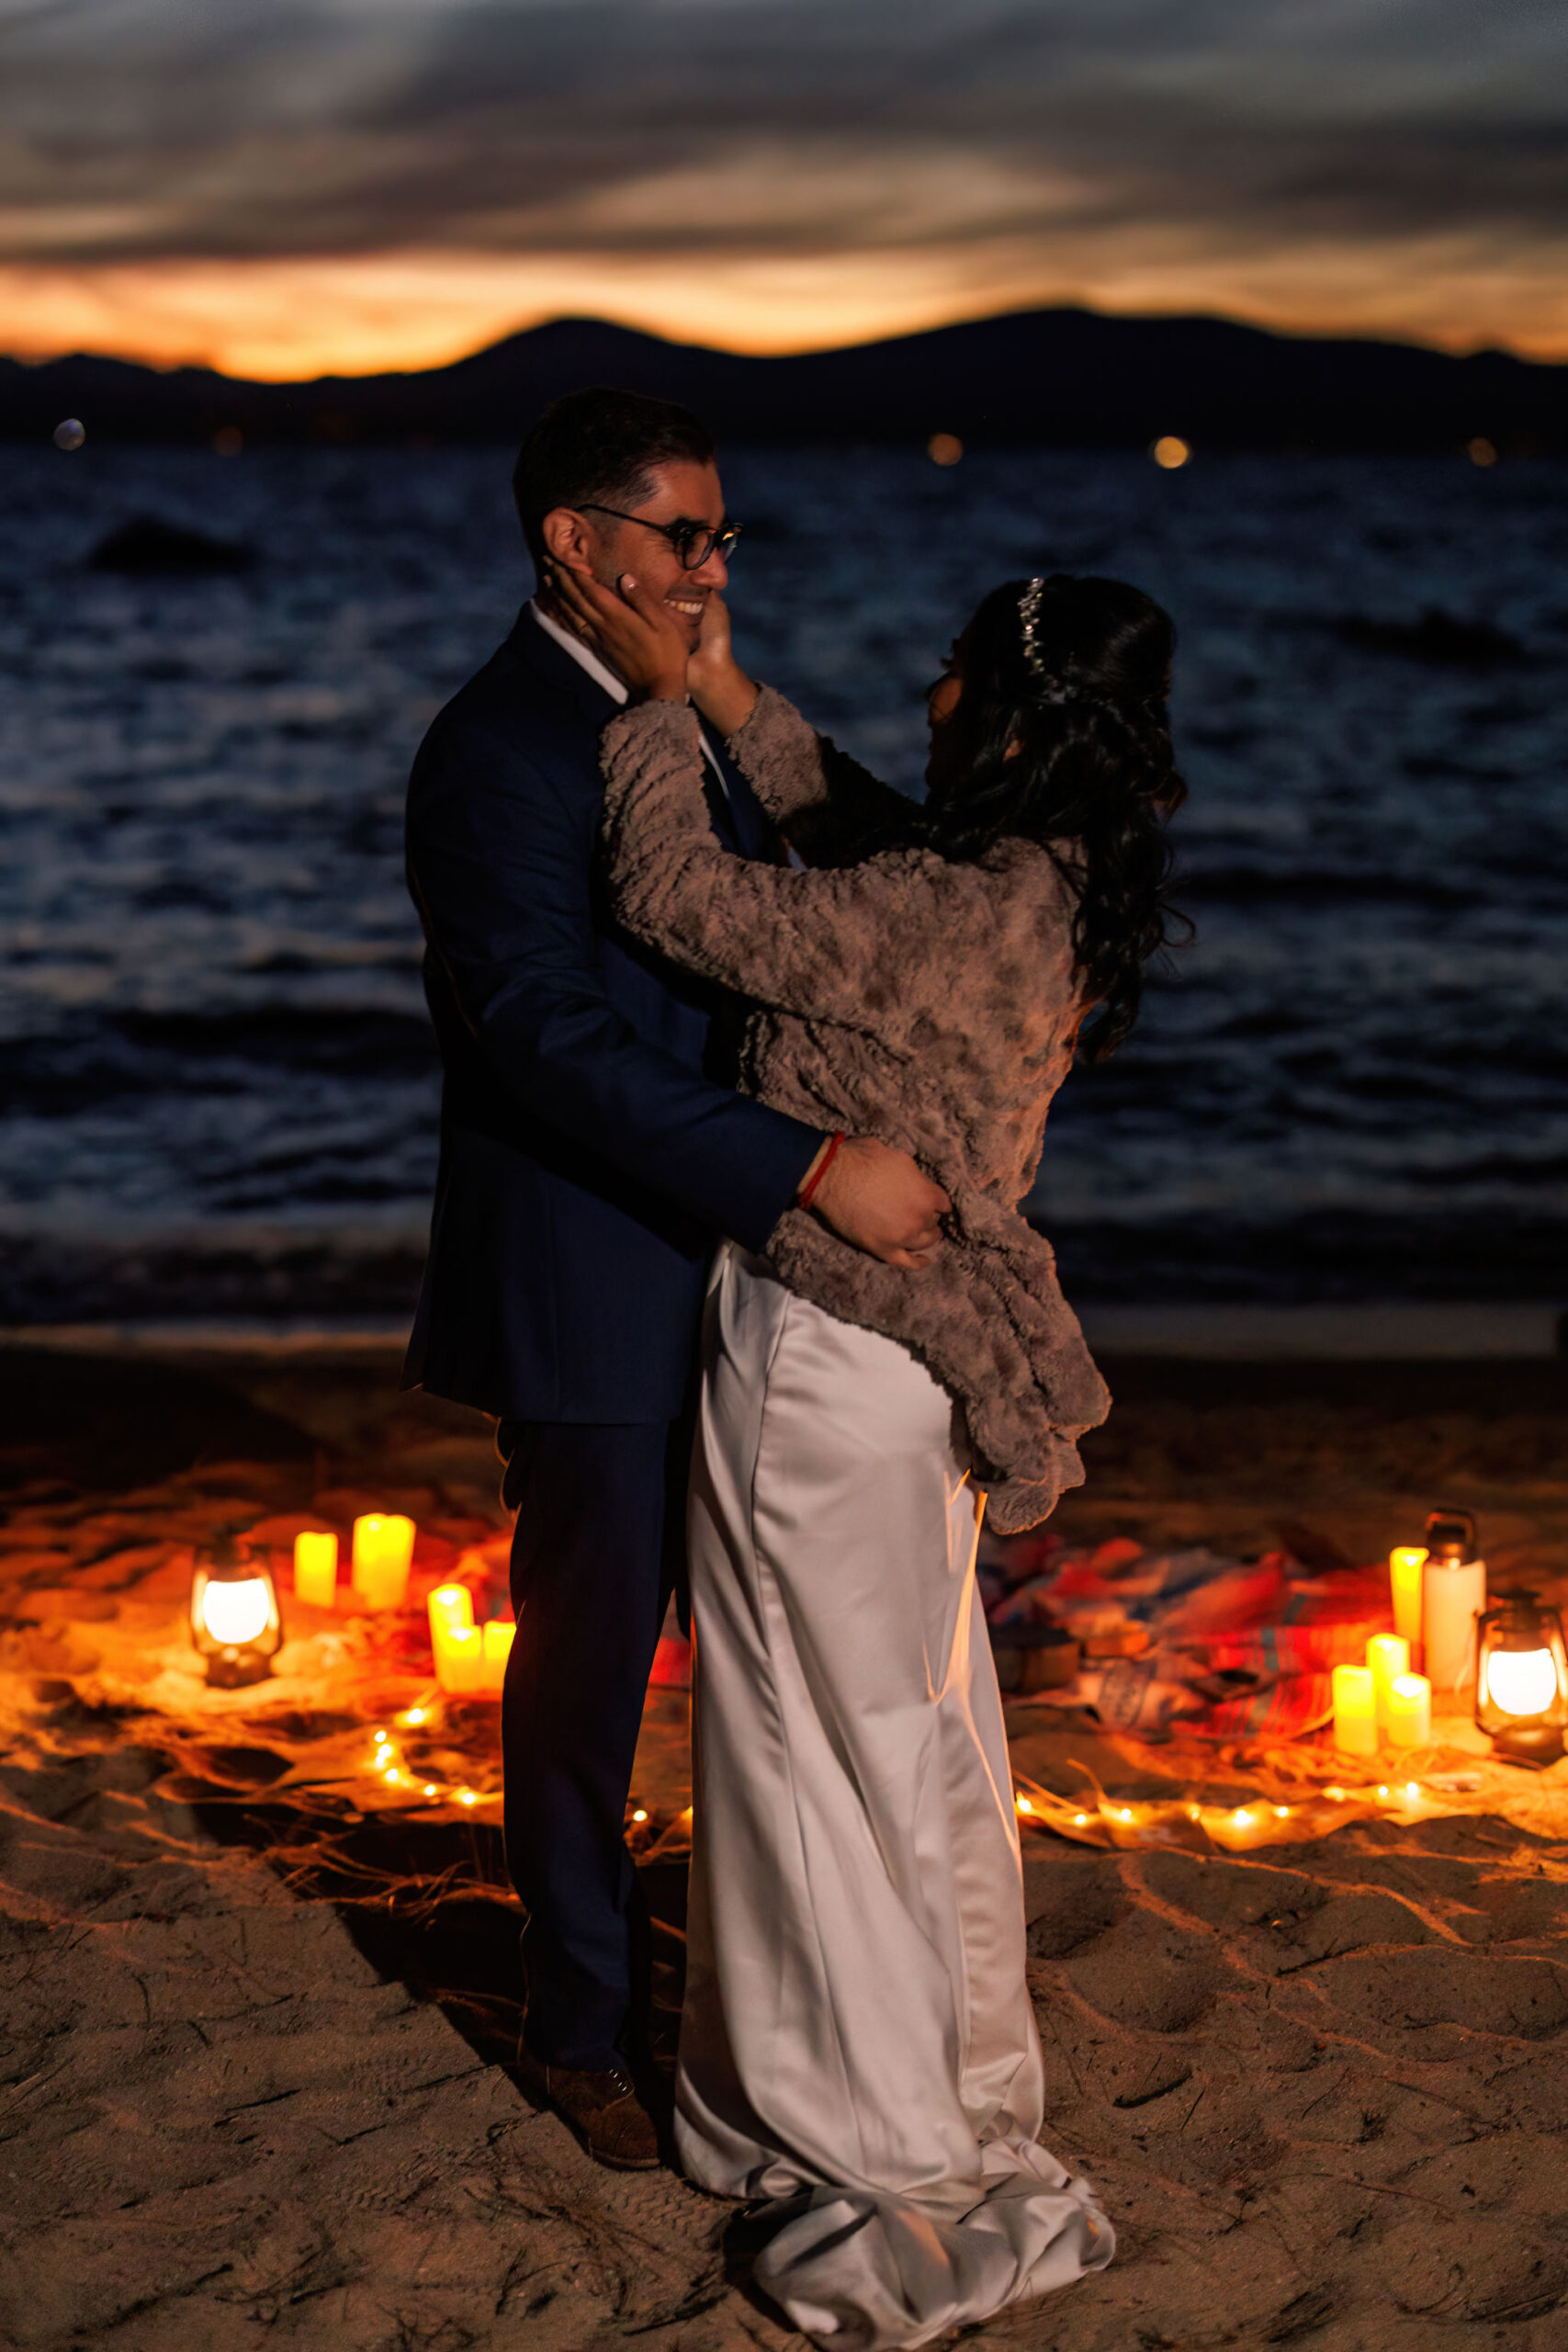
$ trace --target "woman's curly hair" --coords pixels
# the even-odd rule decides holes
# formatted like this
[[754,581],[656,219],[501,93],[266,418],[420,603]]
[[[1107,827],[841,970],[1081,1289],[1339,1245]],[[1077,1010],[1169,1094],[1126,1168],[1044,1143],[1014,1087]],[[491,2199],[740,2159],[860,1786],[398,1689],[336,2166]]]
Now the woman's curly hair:
[[1175,631],[1165,611],[1139,589],[1112,579],[1056,574],[1040,581],[1008,581],[987,595],[962,634],[955,657],[964,693],[946,727],[956,730],[926,807],[927,839],[950,860],[978,859],[1004,837],[1022,835],[1044,846],[1077,890],[1073,944],[1088,1001],[1098,1012],[1081,1048],[1088,1059],[1103,1060],[1127,1036],[1139,1014],[1145,965],[1183,922],[1165,896],[1171,863],[1165,821],[1187,795],[1175,763],[1166,708]]

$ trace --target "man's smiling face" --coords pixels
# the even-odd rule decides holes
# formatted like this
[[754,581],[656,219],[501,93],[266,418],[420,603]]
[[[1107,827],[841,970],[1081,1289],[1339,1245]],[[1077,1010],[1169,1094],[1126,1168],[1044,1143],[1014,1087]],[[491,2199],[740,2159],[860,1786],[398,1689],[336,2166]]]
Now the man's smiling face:
[[697,525],[716,532],[726,519],[720,478],[715,464],[678,458],[649,469],[649,490],[641,500],[627,500],[625,512],[637,519],[620,522],[592,507],[584,510],[583,520],[592,529],[590,562],[594,578],[610,588],[627,571],[665,604],[683,633],[690,650],[695,650],[708,597],[722,593],[728,582],[728,566],[716,548],[702,564],[689,571],[682,567],[670,540],[651,526]]

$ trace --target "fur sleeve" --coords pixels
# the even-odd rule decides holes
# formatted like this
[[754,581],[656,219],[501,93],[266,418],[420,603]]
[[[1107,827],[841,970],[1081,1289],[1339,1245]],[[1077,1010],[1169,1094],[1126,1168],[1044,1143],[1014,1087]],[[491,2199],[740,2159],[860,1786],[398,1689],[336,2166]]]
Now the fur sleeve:
[[728,748],[755,789],[759,799],[809,865],[847,865],[908,840],[912,806],[905,796],[881,782],[824,736],[819,735],[784,696],[764,685],[747,720],[728,741]]
[[678,963],[774,1009],[873,1028],[892,1006],[907,1004],[939,966],[934,951],[939,940],[973,935],[968,901],[985,889],[976,869],[950,867],[931,853],[899,851],[842,872],[794,872],[730,854],[714,838],[702,795],[700,745],[695,714],[684,705],[650,701],[610,720],[602,737],[609,882],[617,914],[628,929]]

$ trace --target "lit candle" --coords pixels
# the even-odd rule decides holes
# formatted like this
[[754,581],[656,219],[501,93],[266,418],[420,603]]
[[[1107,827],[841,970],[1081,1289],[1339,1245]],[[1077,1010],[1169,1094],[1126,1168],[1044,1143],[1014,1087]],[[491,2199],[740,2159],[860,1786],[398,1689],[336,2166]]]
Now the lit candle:
[[1334,1667],[1332,1676],[1334,1744],[1340,1751],[1350,1754],[1375,1755],[1379,1746],[1376,1699],[1373,1673],[1370,1668],[1343,1664]]
[[456,1696],[479,1692],[485,1684],[485,1659],[483,1635],[475,1626],[454,1624],[445,1628],[436,1658],[438,1679],[444,1690]]
[[506,1666],[516,1631],[515,1623],[507,1621],[489,1620],[483,1625],[482,1634],[486,1689],[499,1695],[503,1688]]
[[413,1521],[400,1515],[367,1514],[354,1521],[352,1579],[353,1589],[373,1610],[399,1608],[406,1597],[415,1531]]
[[451,1688],[447,1673],[450,1636],[457,1632],[472,1630],[474,1623],[472,1596],[468,1586],[450,1584],[433,1589],[427,1603],[433,1653],[437,1677],[443,1688]]
[[1372,1673],[1380,1728],[1386,1728],[1388,1717],[1388,1694],[1390,1684],[1396,1676],[1407,1674],[1411,1668],[1409,1642],[1398,1634],[1381,1634],[1370,1638],[1366,1645],[1366,1664]]
[[1387,1688],[1384,1719],[1385,1735],[1391,1747],[1409,1748],[1428,1745],[1431,1736],[1431,1685],[1427,1677],[1406,1672],[1392,1676]]
[[1422,1641],[1422,1603],[1423,1570],[1428,1554],[1425,1546],[1395,1546],[1389,1555],[1391,1589],[1395,1632],[1416,1649]]
[[294,1550],[294,1589],[297,1599],[318,1608],[332,1609],[335,1604],[338,1539],[334,1532],[305,1530],[296,1535]]
[[433,1589],[427,1603],[433,1645],[437,1645],[443,1630],[456,1625],[471,1626],[474,1622],[472,1594],[468,1586],[449,1584]]

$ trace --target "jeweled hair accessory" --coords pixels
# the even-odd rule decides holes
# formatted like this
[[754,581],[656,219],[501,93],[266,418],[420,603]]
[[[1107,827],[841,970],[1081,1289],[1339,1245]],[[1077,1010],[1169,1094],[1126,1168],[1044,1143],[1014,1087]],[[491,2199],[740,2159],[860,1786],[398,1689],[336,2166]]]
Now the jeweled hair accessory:
[[1019,611],[1022,650],[1025,665],[1034,678],[1043,678],[1045,673],[1044,659],[1038,643],[1039,617],[1044,581],[1043,577],[1033,577],[1027,582],[1020,599]]

